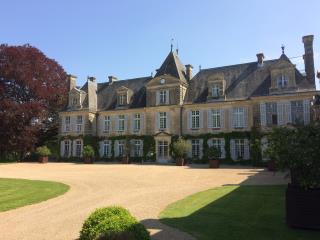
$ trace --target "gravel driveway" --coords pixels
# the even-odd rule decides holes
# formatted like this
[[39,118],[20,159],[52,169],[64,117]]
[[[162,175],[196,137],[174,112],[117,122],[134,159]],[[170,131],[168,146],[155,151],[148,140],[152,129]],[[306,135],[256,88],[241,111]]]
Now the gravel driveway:
[[66,194],[47,201],[0,213],[0,239],[9,240],[72,240],[77,239],[84,219],[96,208],[112,205],[120,205],[128,209],[131,213],[145,224],[151,233],[153,239],[178,240],[194,239],[187,234],[161,224],[157,219],[159,213],[169,204],[196,192],[227,184],[276,184],[285,182],[282,174],[275,174],[258,169],[244,168],[229,168],[211,169],[199,166],[183,167],[156,165],[131,165],[109,164],[94,164],[90,165],[66,163],[51,163],[47,164],[27,163],[17,164],[0,164],[0,178],[18,178],[59,181],[67,184],[72,187]]

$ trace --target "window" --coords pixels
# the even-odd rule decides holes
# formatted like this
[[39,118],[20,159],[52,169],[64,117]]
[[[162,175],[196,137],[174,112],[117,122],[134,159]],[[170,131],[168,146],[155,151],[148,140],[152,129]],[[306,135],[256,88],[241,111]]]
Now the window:
[[83,118],[80,114],[78,117],[77,115],[77,132],[81,132],[82,130]]
[[126,105],[127,103],[127,95],[125,94],[120,94],[118,98],[119,100],[119,101],[118,105],[122,106],[120,105]]
[[244,158],[245,144],[244,139],[236,139],[234,140],[235,142],[235,151],[236,157],[237,159],[242,158]]
[[304,121],[303,101],[291,101],[291,114],[292,122],[296,124],[302,124]]
[[65,119],[65,131],[68,132],[70,131],[70,124],[71,120],[70,116],[66,116]]
[[194,110],[196,111],[191,111],[191,127],[192,129],[196,129],[200,128],[200,114],[199,110]]
[[76,152],[75,150],[76,157],[80,157],[81,156],[82,148],[82,144],[81,140],[76,140]]
[[134,143],[134,156],[137,157],[141,156],[142,150],[141,141],[139,140],[135,140]]
[[212,139],[212,146],[219,150],[219,158],[221,158],[222,152],[223,148],[222,150],[222,143],[221,139]]
[[288,83],[288,81],[287,77],[283,74],[282,73],[279,77],[278,75],[277,82],[278,88],[283,88],[287,87]]
[[220,111],[219,109],[214,109],[211,111],[212,117],[212,127],[215,128],[220,128],[221,126],[221,121],[220,123],[221,118]]
[[105,116],[104,119],[104,132],[110,132],[111,130],[111,117],[109,116]]
[[158,157],[162,158],[163,157],[167,157],[168,155],[168,142],[166,141],[158,141]]
[[266,103],[266,114],[267,126],[271,126],[276,125],[278,124],[277,107],[277,103]]
[[124,156],[125,152],[124,149],[125,151],[125,144],[124,140],[119,140],[118,143],[118,156]]
[[233,111],[233,118],[234,128],[243,128],[244,126],[244,108],[234,108]]
[[165,112],[160,112],[159,115],[159,126],[160,130],[163,130],[167,128],[167,113]]
[[67,140],[65,141],[64,142],[64,157],[69,157],[70,151],[70,142],[71,141]]
[[125,130],[125,115],[119,115],[118,118],[118,131],[122,132],[123,131]]
[[160,104],[166,104],[167,102],[167,91],[165,90],[160,90],[159,95],[159,100]]
[[78,104],[78,100],[75,96],[73,99],[72,97],[72,105],[75,106]]
[[109,140],[105,140],[104,142],[103,140],[103,157],[107,157],[110,156],[110,142]]
[[222,83],[214,83],[212,86],[212,97],[214,98],[218,98],[222,96],[223,96],[223,87]]
[[196,139],[193,139],[191,142],[192,150],[191,155],[192,153],[192,158],[199,158],[200,156],[200,140]]
[[141,116],[140,114],[136,114],[134,115],[133,130],[135,131],[139,131],[141,127]]

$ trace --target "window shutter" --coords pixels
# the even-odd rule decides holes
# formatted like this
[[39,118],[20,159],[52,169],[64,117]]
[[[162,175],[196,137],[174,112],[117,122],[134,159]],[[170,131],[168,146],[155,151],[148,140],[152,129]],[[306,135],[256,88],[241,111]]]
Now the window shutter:
[[210,109],[208,110],[207,111],[207,124],[209,129],[212,129],[213,128],[212,121],[212,110]]
[[128,128],[128,117],[129,116],[125,115],[124,120],[124,132],[126,132]]
[[289,101],[290,102],[286,102],[284,105],[285,111],[285,115],[286,119],[285,123],[290,123],[292,122],[291,107],[291,102]]
[[166,129],[168,133],[170,130],[170,125],[171,117],[170,112],[167,112],[166,115],[167,116],[166,121]]
[[249,123],[248,122],[249,118],[248,117],[248,107],[244,107],[243,109],[244,109],[243,124],[243,125],[244,128],[248,128]]
[[277,105],[277,111],[278,125],[280,125],[280,126],[284,124],[284,116],[283,111],[284,113],[283,104],[282,102],[278,102]]
[[156,105],[159,105],[160,101],[160,92],[158,91],[156,91]]
[[140,156],[142,157],[144,155],[143,150],[144,152],[143,148],[144,148],[143,144],[143,140],[140,140],[141,146]]
[[200,139],[199,142],[200,146],[199,147],[200,152],[199,157],[201,160],[203,156],[203,139]]
[[159,131],[160,127],[160,114],[158,111],[155,115],[155,130],[156,132]]
[[114,143],[114,151],[115,157],[118,157],[119,156],[118,145],[118,141],[117,139]]
[[65,141],[61,141],[60,144],[60,156],[63,157],[64,155],[64,147]]
[[229,127],[230,129],[234,128],[235,124],[234,123],[235,121],[233,115],[233,108],[230,108],[229,111]]
[[72,156],[76,156],[76,140],[73,140],[70,145],[71,147],[72,145],[71,149],[72,147]]
[[131,117],[131,121],[130,121],[132,134],[133,133],[135,132],[135,123],[134,125],[135,121],[135,114],[132,114]]
[[104,143],[104,141],[100,141],[99,144],[99,153],[100,157],[103,157]]
[[191,129],[192,129],[192,113],[191,109],[188,113],[188,128]]
[[244,159],[246,160],[250,159],[250,144],[248,139],[244,139]]
[[221,154],[221,158],[223,158],[224,159],[226,154],[225,153],[225,139],[223,138],[221,138],[221,150],[220,148]]
[[224,116],[225,112],[224,114],[224,109],[220,109],[220,128],[223,129],[225,128],[225,123]]
[[119,118],[117,115],[115,118],[116,122],[115,123],[115,128],[117,132],[119,129]]
[[166,104],[170,104],[170,91],[168,90],[166,90]]
[[199,127],[200,129],[203,128],[203,111],[201,110],[199,110]]
[[213,140],[212,139],[208,139],[207,141],[208,147],[210,147],[214,144],[212,144]]
[[[190,147],[190,148],[187,153],[187,157],[190,158],[192,158],[192,147]],[[191,140],[187,140],[188,144],[190,144],[190,146],[192,146],[191,143],[192,144]]]
[[145,117],[143,113],[141,113],[140,116],[140,133],[144,134],[145,130],[144,132],[144,124],[145,118],[144,120]]
[[267,125],[266,114],[266,104],[264,103],[260,103],[260,120],[261,126],[265,126]]
[[235,161],[236,160],[237,160],[236,154],[235,143],[234,139],[231,139],[230,142],[230,151],[231,159]]
[[304,121],[304,125],[306,125],[310,123],[310,100],[307,100],[307,99],[303,101],[303,105]]
[[134,139],[132,139],[129,141],[130,147],[129,145],[130,149],[130,156],[134,156],[134,150],[135,146],[134,143]]

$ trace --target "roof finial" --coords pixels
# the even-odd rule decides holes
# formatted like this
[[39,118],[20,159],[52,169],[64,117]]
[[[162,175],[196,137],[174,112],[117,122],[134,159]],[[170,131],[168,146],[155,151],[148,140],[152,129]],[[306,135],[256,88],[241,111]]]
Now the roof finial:
[[199,66],[199,71],[201,71],[201,67],[202,68],[200,64]]
[[282,53],[283,54],[284,54],[285,46],[284,44],[281,45]]
[[173,50],[173,43],[174,39],[172,37],[171,42],[171,53]]
[[179,50],[178,41],[177,44],[176,50],[177,56],[179,54]]

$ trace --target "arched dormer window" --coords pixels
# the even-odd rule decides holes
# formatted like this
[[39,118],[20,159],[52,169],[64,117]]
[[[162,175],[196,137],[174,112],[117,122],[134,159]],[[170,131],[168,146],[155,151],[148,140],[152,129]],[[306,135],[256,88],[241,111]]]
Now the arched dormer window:
[[278,76],[277,79],[277,84],[278,88],[285,88],[289,85],[288,84],[289,81],[287,76],[283,74],[282,74]]

